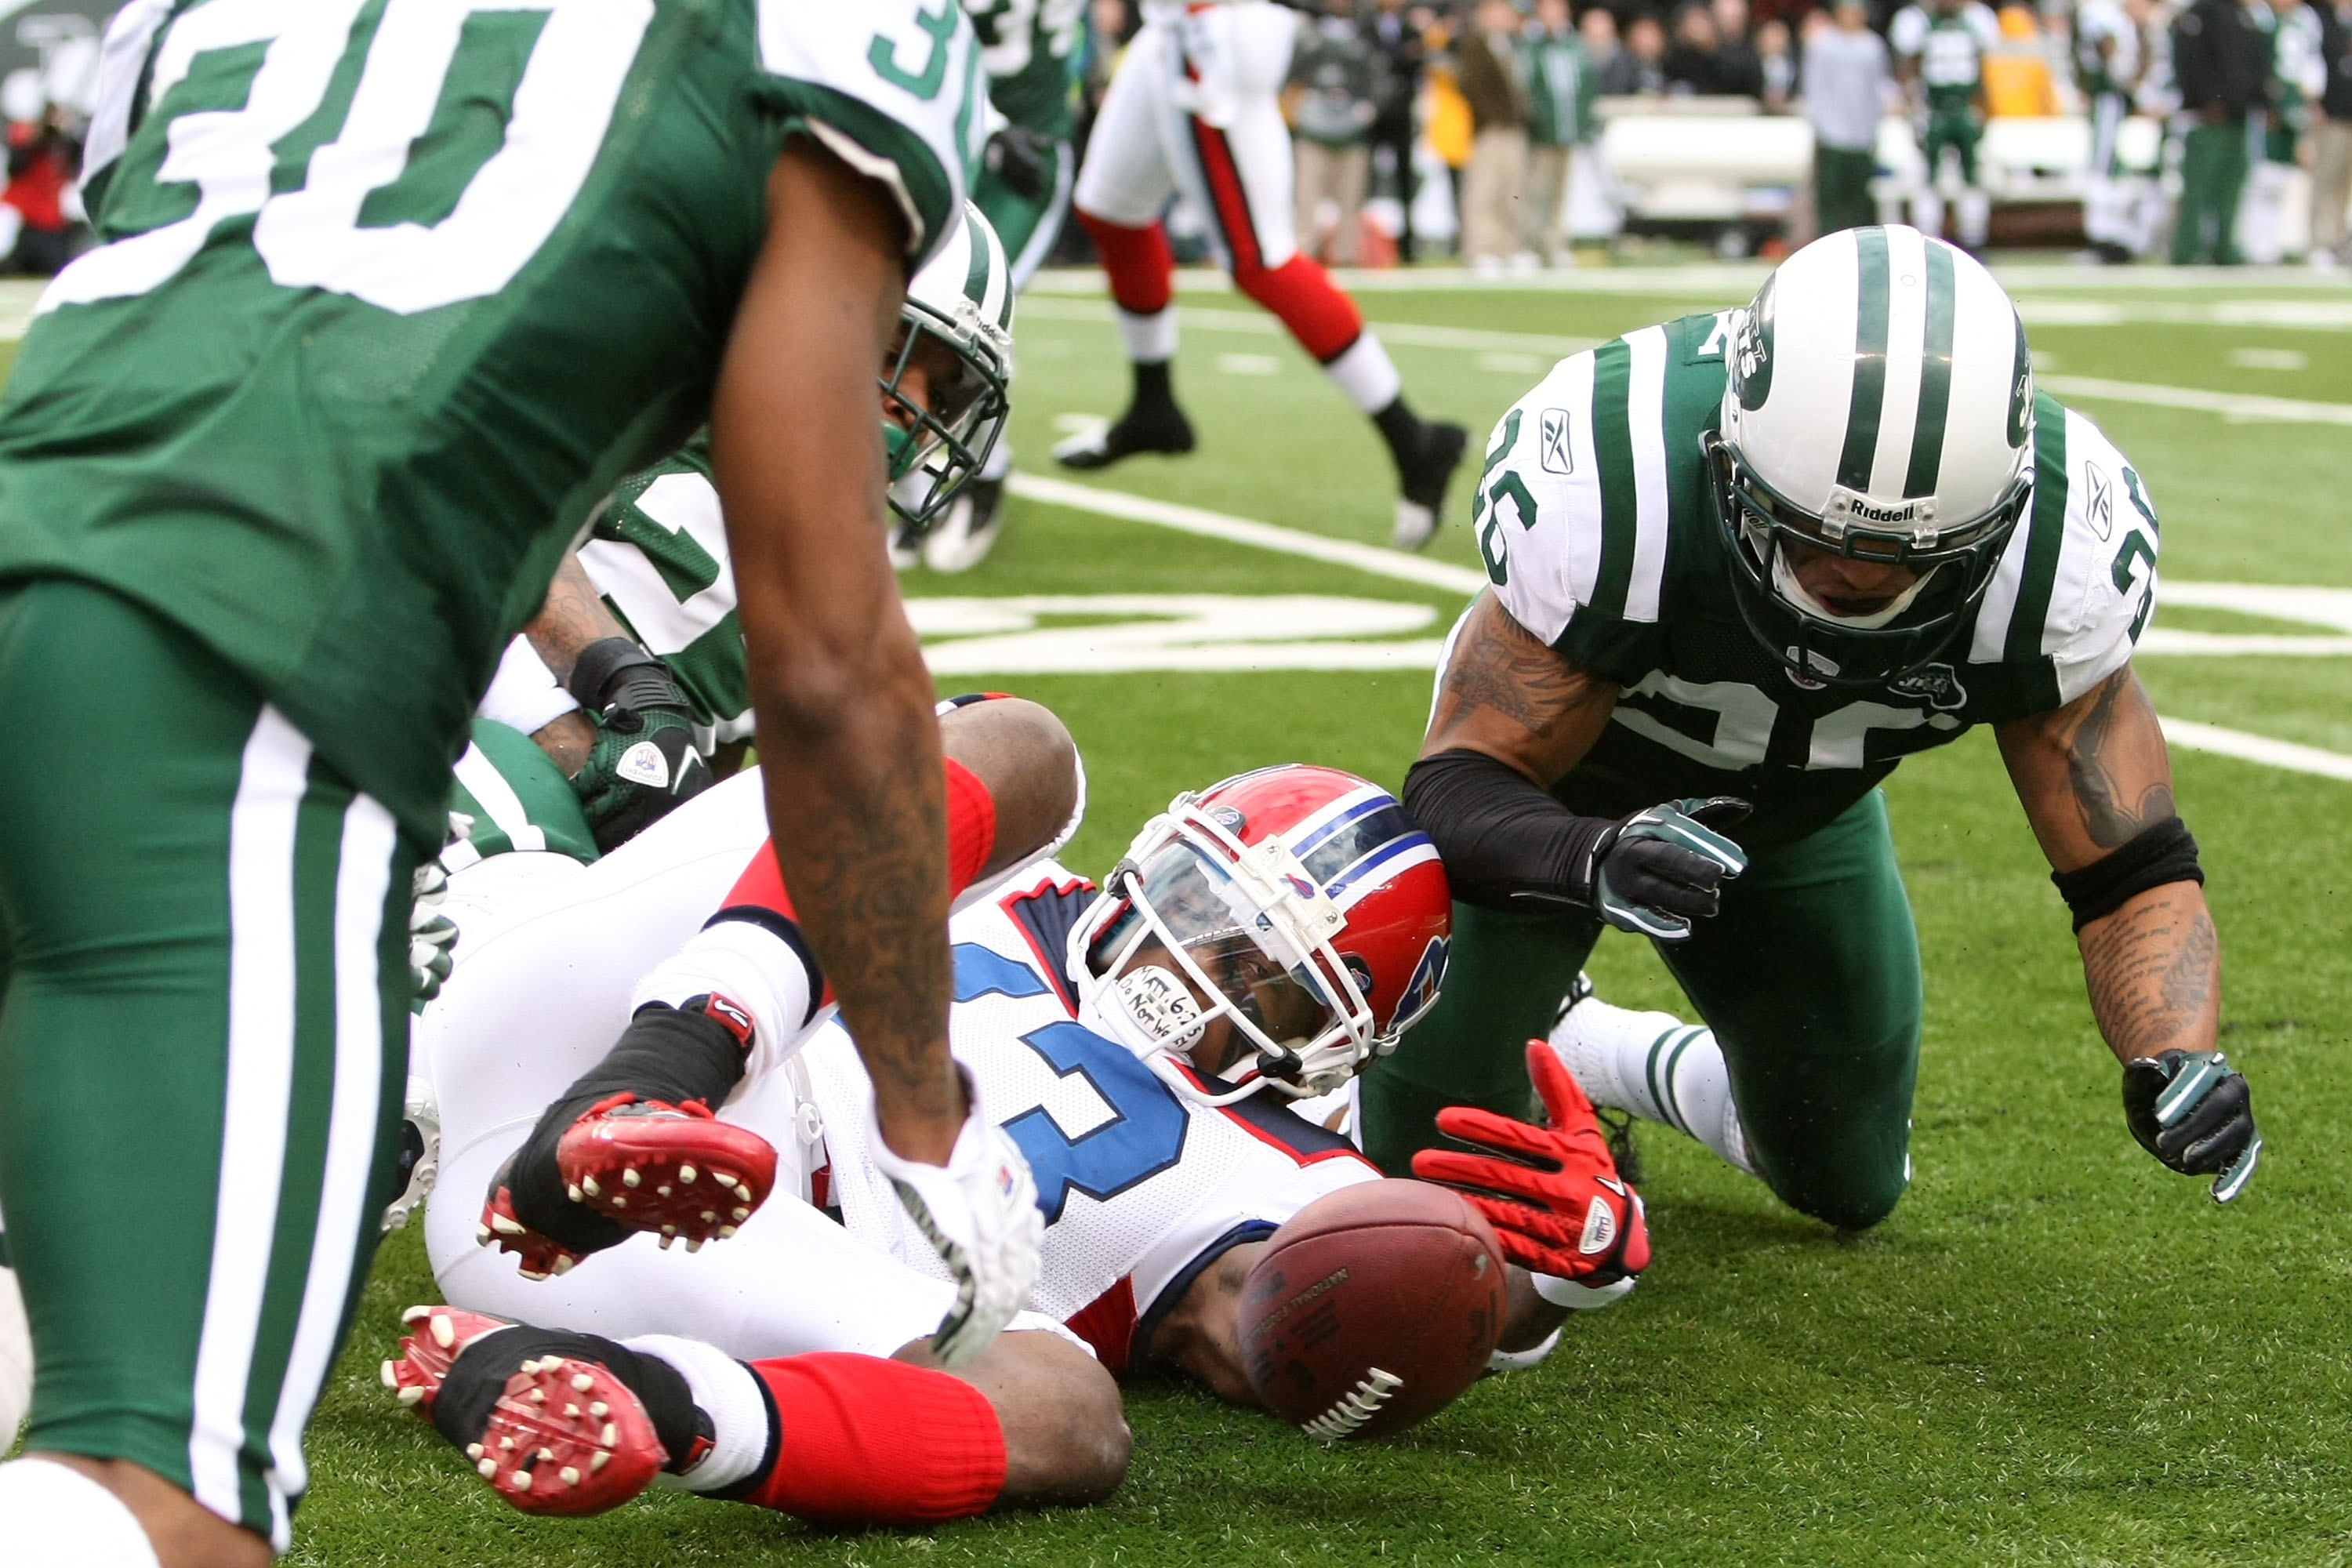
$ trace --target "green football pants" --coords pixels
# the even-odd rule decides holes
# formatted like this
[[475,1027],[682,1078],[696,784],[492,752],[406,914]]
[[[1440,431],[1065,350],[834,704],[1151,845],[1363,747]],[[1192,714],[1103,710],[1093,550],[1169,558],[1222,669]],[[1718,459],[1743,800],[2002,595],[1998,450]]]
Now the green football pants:
[[983,166],[973,182],[971,199],[997,233],[1011,267],[1011,285],[1016,292],[1024,288],[1052,250],[1066,218],[1076,172],[1075,150],[1067,141],[1051,143],[1051,164],[1045,172],[1045,187],[1037,197],[1024,196],[1008,187],[994,171]]
[[415,855],[383,806],[341,778],[290,724],[194,638],[109,592],[67,579],[0,585],[0,707],[18,748],[0,777],[0,1206],[35,1338],[37,1378],[27,1449],[132,1460],[184,1488],[212,1511],[287,1544],[289,1512],[308,1479],[300,1441],[371,1262],[397,1143],[406,1056],[406,931]]
[[[1867,1227],[1891,1213],[1907,1181],[1907,1139],[1921,1024],[1922,984],[1915,926],[1895,858],[1883,797],[1875,792],[1806,838],[1755,855],[1744,875],[1725,886],[1720,912],[1681,943],[1658,943],[1659,952],[1723,1048],[1744,1133],[1759,1173],[1790,1207],[1843,1228]],[[1448,971],[1437,1006],[1361,1084],[1367,1150],[1386,1171],[1405,1174],[1413,1151],[1435,1144],[1434,1112],[1446,1104],[1472,1104],[1522,1117],[1533,1107],[1523,1059],[1526,1041],[1549,1034],[1564,994],[1598,939],[1601,924],[1591,916],[1525,915],[1457,904]]]
[[1818,233],[1825,235],[1850,228],[1871,226],[1877,222],[1876,205],[1869,186],[1875,173],[1875,154],[1868,150],[1851,150],[1817,144],[1814,155],[1814,188]]
[[1979,183],[1977,150],[1983,131],[1972,110],[1965,109],[1930,110],[1921,144],[1928,181],[1932,185],[1939,179],[1944,152],[1948,148],[1957,153],[1963,184],[1973,189]]
[[2246,123],[2241,119],[2217,125],[2197,124],[2184,137],[2181,166],[2182,188],[2170,250],[2170,260],[2177,265],[2202,262],[2233,265],[2242,260],[2234,240],[2234,226],[2249,167]]
[[[554,852],[588,864],[600,856],[573,784],[537,743],[507,724],[477,717],[472,725],[472,741],[455,766],[450,808],[461,838],[477,857],[484,858],[518,849]],[[454,871],[467,862],[462,853],[444,853],[445,863]]]

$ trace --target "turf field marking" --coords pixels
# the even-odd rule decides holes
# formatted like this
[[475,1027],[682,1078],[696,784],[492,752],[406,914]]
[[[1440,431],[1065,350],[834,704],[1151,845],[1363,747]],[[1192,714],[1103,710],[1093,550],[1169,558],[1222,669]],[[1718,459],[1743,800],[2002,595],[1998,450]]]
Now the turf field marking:
[[2160,723],[2168,745],[2235,758],[2282,769],[2352,782],[2352,756],[2188,720],[2160,716]]
[[2061,396],[2124,402],[2219,414],[2231,420],[2322,424],[2352,426],[2352,404],[2325,403],[2070,375],[2047,375],[2037,378],[2040,387]]
[[[1440,613],[1427,604],[1333,596],[1127,594],[1119,595],[908,598],[906,602],[914,627],[929,641],[924,657],[935,675],[1101,673],[1321,669],[1433,669],[1441,646],[1437,640],[1360,641],[1425,629]],[[1047,617],[1089,617],[1095,624],[1041,627]]]
[[1339,565],[1375,575],[1468,595],[1486,586],[1486,577],[1480,572],[1384,548],[1017,470],[1008,479],[1008,489],[1027,500]]
[[[1556,359],[1593,347],[1603,340],[1370,320],[1368,323],[1385,342],[1416,346],[1492,353],[1547,353]],[[1186,304],[1180,313],[1180,326],[1205,331],[1271,337],[1287,334],[1277,319],[1260,311],[1225,310]],[[1024,295],[1017,308],[1019,318],[1109,323],[1113,319],[1110,306],[1103,301]]]

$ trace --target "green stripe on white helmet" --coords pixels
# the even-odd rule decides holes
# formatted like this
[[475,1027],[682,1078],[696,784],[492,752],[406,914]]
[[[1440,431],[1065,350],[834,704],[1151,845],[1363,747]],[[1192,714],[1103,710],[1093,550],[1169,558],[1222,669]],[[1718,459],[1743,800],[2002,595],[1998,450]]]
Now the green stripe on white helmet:
[[[1987,269],[1962,251],[1906,226],[1844,230],[1809,244],[1774,271],[1741,320],[1711,458],[1737,600],[1750,628],[1801,680],[1837,685],[1879,685],[1916,670],[1945,647],[1985,588],[2029,498],[2033,459],[2031,371],[2015,308]],[[1792,563],[1808,549],[1912,569],[1916,576],[1870,614],[1835,614],[1800,584]]]
[[919,533],[983,466],[1004,423],[1012,373],[1012,272],[1000,239],[976,205],[965,203],[964,219],[908,285],[898,348],[881,378],[891,464],[893,510]]

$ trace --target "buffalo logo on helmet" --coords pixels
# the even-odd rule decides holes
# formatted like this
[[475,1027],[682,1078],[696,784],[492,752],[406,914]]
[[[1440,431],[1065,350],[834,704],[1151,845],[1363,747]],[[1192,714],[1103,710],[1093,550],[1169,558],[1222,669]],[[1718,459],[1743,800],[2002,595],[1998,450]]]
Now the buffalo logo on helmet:
[[1373,1002],[1376,986],[1375,976],[1369,963],[1359,955],[1351,952],[1342,955],[1342,961],[1358,989],[1360,994],[1367,1003]]
[[1433,1004],[1443,983],[1450,949],[1449,938],[1433,936],[1428,942],[1407,983],[1395,1016],[1401,1019],[1415,1018]]
[[1244,814],[1234,807],[1224,805],[1217,805],[1207,807],[1205,814],[1208,817],[1231,833],[1238,837],[1245,828],[1246,819]]

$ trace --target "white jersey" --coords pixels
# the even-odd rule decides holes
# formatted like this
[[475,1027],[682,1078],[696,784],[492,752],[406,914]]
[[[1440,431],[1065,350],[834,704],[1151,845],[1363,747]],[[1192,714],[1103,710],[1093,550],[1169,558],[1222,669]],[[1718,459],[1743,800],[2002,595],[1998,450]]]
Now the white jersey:
[[[1032,864],[989,900],[966,909],[950,922],[955,972],[950,1047],[974,1076],[982,1107],[1019,1142],[1034,1171],[1047,1221],[1042,1273],[1030,1309],[1069,1326],[1116,1372],[1144,1359],[1150,1330],[1200,1271],[1234,1245],[1261,1239],[1318,1196],[1379,1175],[1345,1139],[1295,1116],[1270,1090],[1220,1109],[1182,1098],[1127,1048],[1078,1023],[1063,959],[1066,934],[1093,895],[1093,886],[1048,858]],[[835,1024],[824,1028],[803,1054],[831,1162],[816,1196],[832,1198],[852,1235],[882,1247],[915,1271],[943,1280],[949,1276],[864,1152],[868,1084],[847,1035]]]
[[1990,7],[1973,0],[1952,16],[1938,16],[1918,5],[1908,5],[1895,16],[1889,26],[1889,42],[1896,56],[1919,59],[1921,82],[1929,89],[1974,90],[1981,81],[1983,58],[2000,45],[2000,21]]

